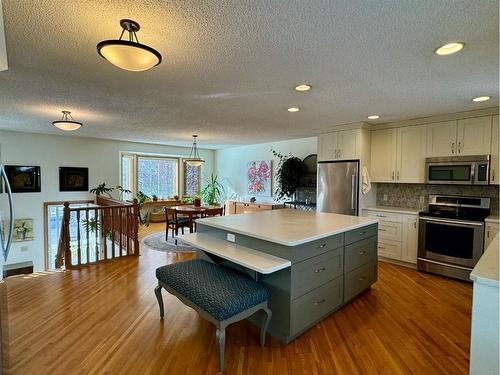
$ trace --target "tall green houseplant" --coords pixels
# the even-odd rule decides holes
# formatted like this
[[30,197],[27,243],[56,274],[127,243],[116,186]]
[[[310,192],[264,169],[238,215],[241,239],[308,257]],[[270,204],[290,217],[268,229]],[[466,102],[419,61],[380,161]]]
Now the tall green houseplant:
[[218,180],[218,176],[212,173],[209,179],[207,179],[207,184],[200,192],[203,202],[209,205],[214,205],[222,203],[221,201],[224,195],[224,188]]

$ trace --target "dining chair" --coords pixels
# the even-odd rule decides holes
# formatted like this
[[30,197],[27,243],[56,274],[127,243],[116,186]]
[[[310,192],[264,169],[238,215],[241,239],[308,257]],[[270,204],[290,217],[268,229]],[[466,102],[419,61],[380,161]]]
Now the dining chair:
[[216,208],[209,208],[205,209],[203,213],[203,217],[219,216],[223,216],[223,212],[224,208],[223,207],[220,207]]
[[166,231],[165,240],[168,241],[168,232],[170,228],[172,231],[172,238],[178,235],[178,230],[181,229],[181,233],[184,234],[184,228],[190,226],[189,219],[188,217],[179,216],[178,210],[166,207],[164,207],[165,214],[166,220]]

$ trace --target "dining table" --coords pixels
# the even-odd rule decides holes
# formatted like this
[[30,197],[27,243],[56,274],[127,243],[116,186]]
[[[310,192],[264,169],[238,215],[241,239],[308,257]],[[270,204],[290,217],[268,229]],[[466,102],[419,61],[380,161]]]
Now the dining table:
[[189,229],[190,233],[194,233],[194,218],[197,217],[202,216],[206,209],[213,208],[213,206],[204,206],[184,205],[180,205],[178,206],[173,206],[168,208],[175,210],[176,210],[178,215],[188,216],[189,225]]

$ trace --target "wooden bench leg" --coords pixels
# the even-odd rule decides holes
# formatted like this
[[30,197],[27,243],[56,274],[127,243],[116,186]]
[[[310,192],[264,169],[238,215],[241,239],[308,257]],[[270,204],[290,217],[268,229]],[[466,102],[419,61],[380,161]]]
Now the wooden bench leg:
[[272,316],[272,314],[271,310],[267,307],[263,308],[263,309],[266,314],[266,320],[261,328],[260,341],[260,345],[262,346],[266,345],[265,344],[266,333]]
[[222,373],[224,370],[224,361],[225,341],[225,326],[218,326],[216,330],[216,337],[218,342],[219,366],[219,371]]
[[162,288],[159,284],[155,289],[154,291],[159,305],[160,314],[160,318],[163,319],[164,317],[164,306],[161,291]]

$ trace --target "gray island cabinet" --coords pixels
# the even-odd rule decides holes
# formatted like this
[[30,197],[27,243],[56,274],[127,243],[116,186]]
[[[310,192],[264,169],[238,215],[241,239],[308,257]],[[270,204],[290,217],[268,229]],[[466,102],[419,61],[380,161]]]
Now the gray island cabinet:
[[[202,219],[197,221],[197,233],[179,237],[199,249],[199,257],[241,270],[268,287],[270,293],[269,304],[273,314],[269,331],[275,337],[287,343],[350,301],[377,281],[377,219],[370,218],[282,209],[255,213]],[[257,315],[250,319],[259,324],[261,317]]]

